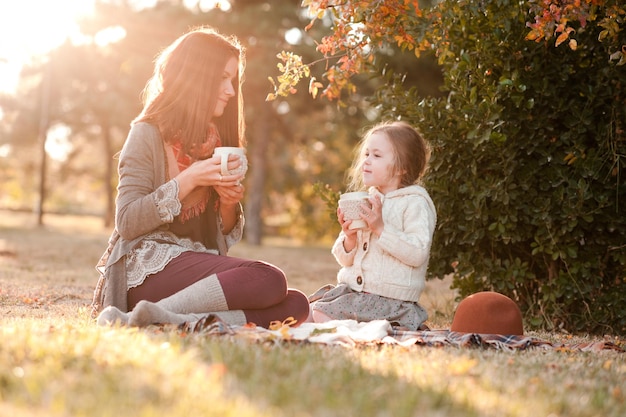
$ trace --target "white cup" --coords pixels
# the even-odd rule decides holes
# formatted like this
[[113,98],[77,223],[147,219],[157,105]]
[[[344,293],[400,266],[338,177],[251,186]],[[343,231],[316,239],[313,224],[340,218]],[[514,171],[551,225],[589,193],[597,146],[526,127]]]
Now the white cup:
[[341,209],[346,220],[353,220],[348,229],[361,229],[367,227],[367,223],[359,217],[363,211],[361,207],[363,204],[369,207],[371,207],[369,200],[369,194],[366,192],[349,192],[341,194],[338,202],[340,209]]
[[[225,175],[246,174],[248,167],[247,162],[247,158],[245,154],[245,149],[238,147],[215,147],[213,156],[219,155],[221,158],[221,174]],[[242,164],[239,168],[231,170],[228,169],[228,160],[230,154],[234,154],[239,156]]]

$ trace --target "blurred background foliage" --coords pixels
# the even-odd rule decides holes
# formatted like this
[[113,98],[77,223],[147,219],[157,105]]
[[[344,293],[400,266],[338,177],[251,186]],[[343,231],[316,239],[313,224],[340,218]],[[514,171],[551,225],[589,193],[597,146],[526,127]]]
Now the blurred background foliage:
[[[218,7],[203,9],[200,2],[157,0],[151,7],[140,7],[132,0],[96,0],[95,13],[79,21],[81,30],[92,41],[76,45],[69,41],[33,61],[22,71],[19,86],[15,93],[1,95],[0,146],[4,146],[0,163],[0,207],[56,212],[100,214],[107,228],[112,225],[116,182],[116,154],[121,148],[131,121],[140,111],[140,94],[151,73],[153,60],[159,50],[193,26],[210,25],[224,33],[236,35],[246,48],[247,64],[244,87],[250,171],[246,180],[246,238],[251,243],[260,244],[264,235],[285,235],[300,240],[313,242],[332,240],[339,229],[335,221],[329,221],[326,204],[315,191],[315,183],[329,184],[335,190],[343,190],[344,174],[352,159],[352,150],[363,129],[379,118],[379,110],[366,99],[382,81],[364,76],[357,81],[361,89],[340,108],[337,104],[311,99],[305,88],[287,99],[265,102],[271,87],[268,77],[276,75],[277,55],[281,50],[294,51],[309,60],[316,59],[314,40],[330,30],[330,20],[308,32],[303,31],[309,19],[299,0],[278,1],[230,0],[225,11]],[[415,58],[398,55],[395,59],[400,68],[413,65],[416,82],[431,88],[440,81],[440,73],[430,57],[415,66]],[[48,129],[44,189],[39,174],[42,163],[40,131],[43,123]],[[321,65],[311,71],[319,76],[324,69]]]

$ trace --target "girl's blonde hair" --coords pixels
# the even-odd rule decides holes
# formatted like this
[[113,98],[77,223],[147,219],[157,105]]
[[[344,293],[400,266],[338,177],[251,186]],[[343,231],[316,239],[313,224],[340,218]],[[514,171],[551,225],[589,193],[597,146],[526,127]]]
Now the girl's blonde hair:
[[363,182],[362,168],[365,158],[365,149],[368,140],[374,133],[382,133],[387,137],[392,146],[395,160],[392,174],[401,173],[401,187],[419,183],[426,172],[431,152],[429,144],[415,128],[403,121],[386,121],[378,124],[369,129],[360,141],[355,151],[355,157],[348,173],[348,189],[352,191],[364,190],[365,186]]

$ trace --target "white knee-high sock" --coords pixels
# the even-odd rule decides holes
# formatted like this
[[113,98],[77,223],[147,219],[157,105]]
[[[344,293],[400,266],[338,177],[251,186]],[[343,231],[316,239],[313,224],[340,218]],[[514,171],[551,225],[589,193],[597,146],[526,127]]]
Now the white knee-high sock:
[[243,310],[228,310],[226,311],[211,312],[214,314],[227,324],[232,325],[237,325],[242,326],[246,324],[247,320],[245,314]]
[[129,318],[128,313],[125,313],[113,306],[109,306],[102,310],[97,319],[97,324],[101,326],[112,325],[124,325],[128,324]]
[[236,325],[242,325],[246,324],[246,318],[243,310],[222,311],[214,312],[192,313],[174,313],[164,308],[157,303],[153,303],[142,299],[135,307],[129,315],[128,325],[139,327],[144,327],[153,324],[181,324],[187,322],[195,322],[201,319],[210,313],[215,314],[227,324]]
[[180,324],[189,321],[197,321],[203,316],[202,314],[182,313],[177,313],[170,311],[156,303],[144,300],[140,300],[129,315],[128,325],[138,327],[144,327],[153,324]]
[[176,293],[157,302],[159,306],[173,313],[199,313],[216,312],[228,310],[228,305],[222,288],[216,275],[213,274],[181,290]]

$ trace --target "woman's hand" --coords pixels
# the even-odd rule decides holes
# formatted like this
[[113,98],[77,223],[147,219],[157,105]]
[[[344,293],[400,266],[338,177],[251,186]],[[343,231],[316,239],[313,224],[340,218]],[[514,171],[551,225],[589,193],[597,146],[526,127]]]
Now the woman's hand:
[[[221,174],[221,156],[213,156],[213,157],[203,160],[198,161],[191,165],[188,169],[196,168],[193,173],[196,175],[196,186],[232,187],[240,184],[246,174]],[[240,157],[234,154],[230,154],[227,166],[228,166],[228,170],[232,172],[242,166],[243,162],[241,161]]]
[[[216,184],[212,185],[220,197],[220,203],[222,207],[236,206],[243,198],[245,189],[241,182],[245,178],[245,173],[230,175],[222,175],[220,170],[218,169],[218,173],[219,177]],[[232,172],[242,166],[243,162],[239,156],[233,154],[229,154],[228,165],[228,170]],[[217,164],[219,168],[221,163],[221,156],[210,158]]]
[[238,182],[240,181],[236,181],[234,185],[223,185],[225,186],[218,185],[214,186],[214,190],[217,192],[220,197],[220,204],[223,206],[233,206],[238,204],[242,200],[244,195],[245,187]]
[[[209,186],[213,186],[220,197],[224,199],[227,204],[233,204],[237,203],[242,199],[244,188],[241,183],[246,174],[221,175],[221,158],[217,156],[195,162],[177,176],[179,184],[179,199],[181,200],[189,194],[195,187]],[[234,155],[230,155],[228,165],[229,170],[234,170],[241,166],[242,162],[238,156]]]
[[[217,166],[217,179],[211,178],[211,174],[206,177],[210,179],[213,188],[219,196],[220,200],[220,212],[222,228],[222,232],[226,234],[230,233],[237,223],[238,218],[237,214],[240,203],[244,196],[245,188],[240,182],[244,179],[245,173],[230,175],[221,175],[221,157],[214,157],[206,160]],[[242,162],[238,156],[234,155],[229,155],[228,167],[229,171],[235,170],[241,166]],[[209,168],[212,172],[215,166]]]

